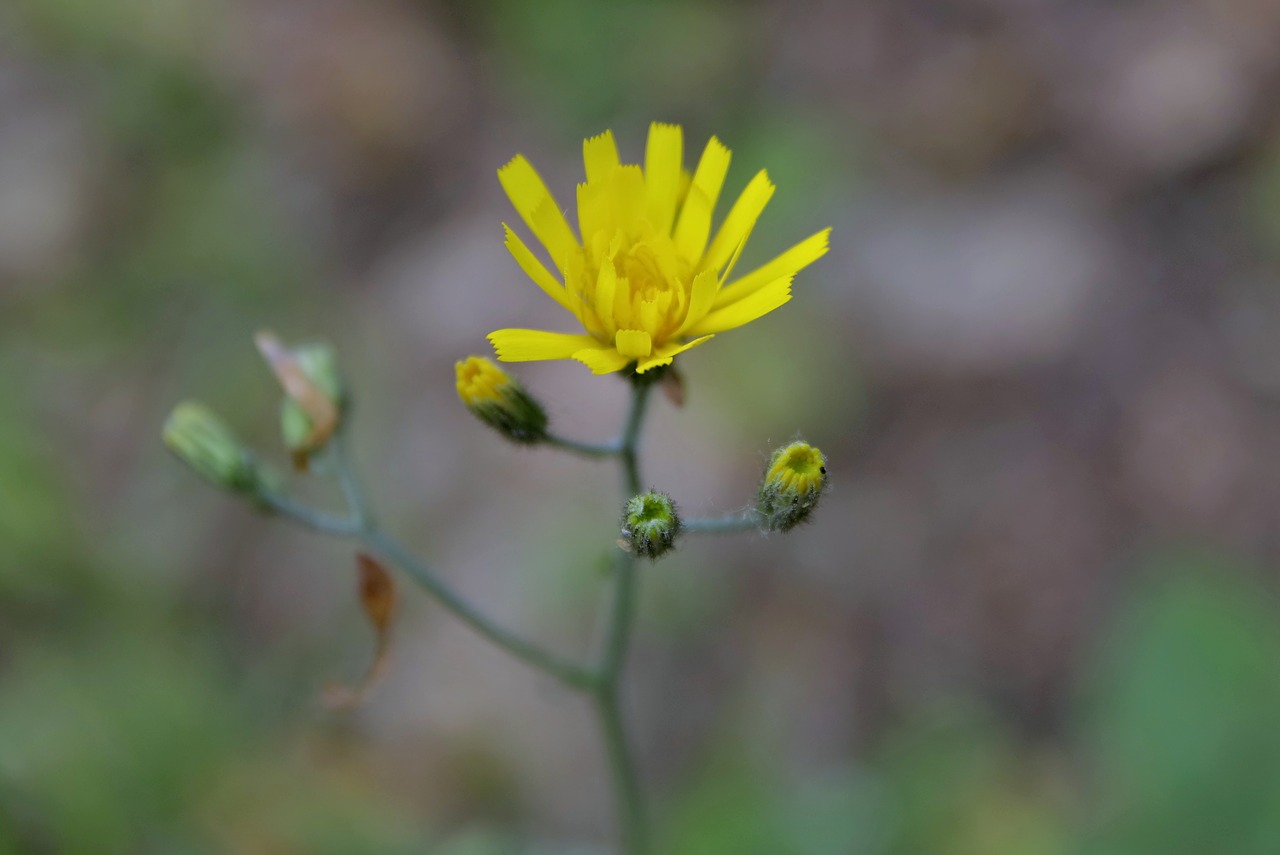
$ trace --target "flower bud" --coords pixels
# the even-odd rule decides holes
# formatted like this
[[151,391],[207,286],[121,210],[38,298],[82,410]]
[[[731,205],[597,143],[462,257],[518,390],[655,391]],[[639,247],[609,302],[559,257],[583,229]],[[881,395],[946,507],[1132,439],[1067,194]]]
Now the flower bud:
[[186,402],[177,406],[166,421],[163,431],[163,439],[168,448],[199,474],[216,485],[236,492],[256,493],[264,486],[264,476],[250,452],[242,446],[224,423],[202,403]]
[[[288,348],[295,366],[302,376],[303,399],[328,425],[322,423],[318,431],[317,423],[303,402],[289,394],[281,401],[281,431],[286,448],[296,456],[304,457],[324,445],[340,420],[347,403],[346,389],[339,372],[336,352],[329,344],[311,343]],[[316,406],[322,401],[330,406]]]
[[456,364],[456,384],[459,397],[468,409],[481,420],[514,442],[529,444],[541,442],[546,436],[547,416],[540,404],[528,393],[516,379],[487,358],[472,356]]
[[672,548],[681,528],[681,523],[674,503],[669,495],[652,490],[629,499],[625,507],[622,528],[623,544],[636,554],[651,559],[657,558]]
[[323,448],[338,429],[346,406],[346,391],[338,370],[336,355],[329,345],[312,343],[288,348],[272,331],[264,330],[255,335],[255,342],[264,359],[284,390],[286,397],[281,406],[281,429],[286,446],[292,452],[295,464],[300,469],[306,469],[310,455]]
[[759,491],[758,510],[765,528],[784,532],[805,521],[816,506],[821,495],[827,484],[827,475],[824,455],[816,448],[800,440],[774,451]]

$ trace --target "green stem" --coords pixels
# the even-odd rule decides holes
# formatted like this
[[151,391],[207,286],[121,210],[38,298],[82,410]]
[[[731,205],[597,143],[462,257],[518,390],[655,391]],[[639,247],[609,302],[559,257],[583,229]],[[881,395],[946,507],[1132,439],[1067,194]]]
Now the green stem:
[[639,784],[639,778],[632,758],[618,701],[618,695],[615,687],[608,690],[596,691],[593,696],[603,735],[619,812],[619,834],[625,855],[643,855],[649,851],[647,827],[643,809],[643,799]]
[[[638,581],[635,555],[621,551],[615,564],[614,596],[609,618],[607,636],[593,693],[614,784],[620,838],[626,855],[644,855],[649,851],[644,801],[637,770],[628,742],[619,699],[619,685],[626,660],[635,619]],[[641,491],[638,461],[638,444],[651,385],[637,381],[633,386],[630,410],[619,443],[625,501]]]
[[373,526],[373,516],[369,501],[355,473],[355,468],[351,460],[345,424],[334,438],[332,451],[337,469],[337,475],[342,491],[350,509],[363,528],[367,529]]
[[[619,698],[619,684],[626,660],[635,619],[638,581],[635,555],[621,551],[615,564],[614,596],[610,611],[605,645],[595,670],[566,661],[497,624],[473,607],[400,543],[377,526],[365,494],[354,474],[343,435],[336,436],[332,452],[337,477],[350,511],[350,516],[336,516],[297,502],[284,495],[269,493],[257,497],[262,505],[277,514],[318,532],[355,539],[398,566],[455,616],[501,648],[530,665],[591,696],[599,718],[617,801],[619,835],[626,855],[648,855],[649,846],[643,796],[634,759],[629,746]],[[630,409],[618,442],[598,446],[549,435],[547,443],[571,452],[594,457],[618,456],[623,475],[624,501],[641,492],[638,456],[639,438],[652,385],[639,377],[633,386]]]
[[440,578],[408,551],[403,545],[380,529],[372,526],[360,533],[359,538],[367,547],[389,559],[409,575],[442,605],[478,633],[528,664],[553,676],[570,686],[579,689],[593,689],[598,683],[597,674],[591,670],[566,661],[499,625],[480,612],[443,582]]
[[581,456],[598,458],[618,456],[621,451],[620,445],[616,443],[595,444],[583,442],[562,437],[549,433],[543,438],[543,443]]
[[625,490],[624,501],[640,493],[642,489],[638,466],[638,440],[646,411],[651,385],[643,381],[636,381],[633,385],[630,411],[619,444],[624,476]]
[[[265,505],[278,514],[315,531],[358,540],[371,550],[388,559],[410,576],[445,608],[477,632],[517,658],[578,690],[594,690],[599,682],[597,671],[567,661],[495,623],[464,599],[398,541],[369,521],[339,517],[316,510],[280,495],[269,494],[261,497]],[[364,498],[356,485],[359,498],[358,507],[366,507]]]
[[341,537],[356,537],[362,532],[362,523],[353,517],[342,517],[315,509],[297,502],[285,495],[274,493],[261,493],[254,498],[264,508],[314,531]]
[[685,520],[682,524],[682,531],[686,533],[726,533],[746,531],[757,529],[761,527],[761,520],[758,513],[754,508],[738,513],[716,518]]

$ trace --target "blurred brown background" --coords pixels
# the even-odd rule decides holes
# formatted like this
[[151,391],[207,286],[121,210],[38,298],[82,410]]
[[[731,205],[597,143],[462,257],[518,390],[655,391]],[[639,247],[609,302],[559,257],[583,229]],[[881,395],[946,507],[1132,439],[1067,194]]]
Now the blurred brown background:
[[[351,548],[268,521],[203,486],[162,450],[158,427],[178,399],[203,398],[257,446],[275,453],[277,389],[250,346],[255,329],[334,342],[358,397],[357,452],[384,519],[490,612],[571,653],[593,644],[618,500],[613,467],[505,445],[472,423],[453,393],[452,365],[501,326],[574,327],[521,273],[502,247],[500,222],[514,219],[493,173],[517,151],[527,154],[569,206],[583,137],[612,127],[628,160],[639,160],[649,120],[682,122],[691,150],[715,133],[735,152],[726,194],[765,166],[779,188],[743,262],[760,261],[830,224],[832,252],[799,277],[789,306],[682,358],[688,405],[656,407],[645,442],[645,476],[697,516],[745,506],[771,447],[801,433],[828,453],[834,483],[814,523],[785,537],[706,537],[649,570],[627,697],[665,855],[1273,853],[1280,851],[1280,631],[1274,587],[1280,548],[1280,5],[1268,0],[876,2],[413,2],[402,0],[12,0],[0,8],[0,853],[554,853],[607,851],[612,819],[600,748],[585,704],[489,647],[406,585],[390,675],[356,714],[325,712],[321,687],[360,674],[372,645],[355,600]],[[562,433],[592,440],[613,434],[625,396],[624,384],[569,363],[519,367]]]

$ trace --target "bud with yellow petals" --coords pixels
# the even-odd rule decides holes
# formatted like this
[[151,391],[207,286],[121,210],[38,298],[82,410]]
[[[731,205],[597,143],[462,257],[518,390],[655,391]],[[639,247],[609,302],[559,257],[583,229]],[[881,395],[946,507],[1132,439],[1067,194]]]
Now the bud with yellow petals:
[[816,506],[828,482],[825,457],[817,448],[802,441],[797,441],[774,451],[760,488],[757,508],[764,527],[769,530],[787,531],[806,520]]
[[456,364],[456,384],[459,397],[467,408],[481,420],[514,442],[525,444],[536,444],[546,438],[547,416],[542,407],[515,378],[486,357],[472,356]]

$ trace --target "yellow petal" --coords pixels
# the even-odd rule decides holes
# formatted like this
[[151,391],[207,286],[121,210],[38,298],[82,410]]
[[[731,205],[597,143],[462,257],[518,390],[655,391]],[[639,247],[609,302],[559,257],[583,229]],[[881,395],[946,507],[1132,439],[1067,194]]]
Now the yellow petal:
[[499,180],[515,208],[530,229],[551,255],[553,263],[558,267],[563,265],[567,254],[578,247],[578,242],[563,214],[545,184],[529,162],[521,154],[497,171]]
[[830,229],[828,228],[806,239],[755,270],[734,281],[721,290],[715,301],[715,307],[720,308],[743,298],[782,277],[794,276],[797,272],[827,253]]
[[587,347],[599,347],[600,343],[589,335],[556,333],[547,331],[524,329],[502,329],[489,334],[488,338],[495,350],[500,361],[534,361],[569,358],[577,351]]
[[630,364],[631,358],[619,354],[616,349],[598,346],[591,348],[585,348],[572,354],[572,358],[588,366],[596,374],[604,374],[618,371]]
[[670,234],[681,189],[681,177],[683,153],[682,130],[680,126],[655,123],[651,123],[646,149],[644,172],[649,217],[657,232],[664,235]]
[[601,134],[584,140],[584,163],[587,182],[592,183],[608,180],[614,168],[621,164],[615,140],[611,131],[608,130]]
[[625,165],[613,170],[609,194],[610,212],[613,218],[611,225],[615,228],[630,232],[635,230],[646,214],[644,174],[638,165]]
[[701,268],[718,269],[727,262],[753,227],[775,190],[765,171],[761,171],[754,176],[733,206],[702,260]]
[[[641,300],[639,304],[640,325],[644,330],[648,331],[651,336],[658,333],[662,324],[664,314],[655,300]],[[668,291],[668,301],[670,296]]]
[[615,329],[614,322],[614,303],[617,285],[617,274],[612,260],[606,259],[601,265],[596,284],[594,307],[605,330],[611,332]]
[[652,352],[652,340],[649,332],[642,330],[619,330],[615,336],[614,344],[619,353],[631,359],[647,358]]
[[503,226],[506,234],[505,245],[525,273],[545,292],[569,312],[577,314],[576,304],[577,298],[566,290],[534,255],[518,236],[504,222]]
[[687,334],[696,335],[721,332],[741,326],[754,320],[783,305],[790,300],[791,276],[780,278],[757,290],[752,294],[729,305],[711,312],[689,330]]
[[670,364],[676,355],[707,341],[714,337],[713,335],[706,335],[684,344],[670,343],[666,344],[656,350],[653,356],[638,363],[636,369],[637,373],[643,373],[655,367]]
[[691,285],[689,304],[686,315],[680,326],[676,331],[676,335],[683,335],[686,330],[698,322],[711,310],[719,285],[715,270],[705,270],[695,276]]
[[592,260],[598,262],[600,256],[592,250],[593,237],[604,234],[612,232],[609,219],[610,213],[607,185],[580,183],[577,187],[577,204],[580,233],[583,237],[583,244],[592,254]]
[[673,235],[676,246],[681,256],[691,264],[696,264],[706,247],[710,229],[711,218],[731,159],[731,152],[713,136],[708,142],[694,175]]

